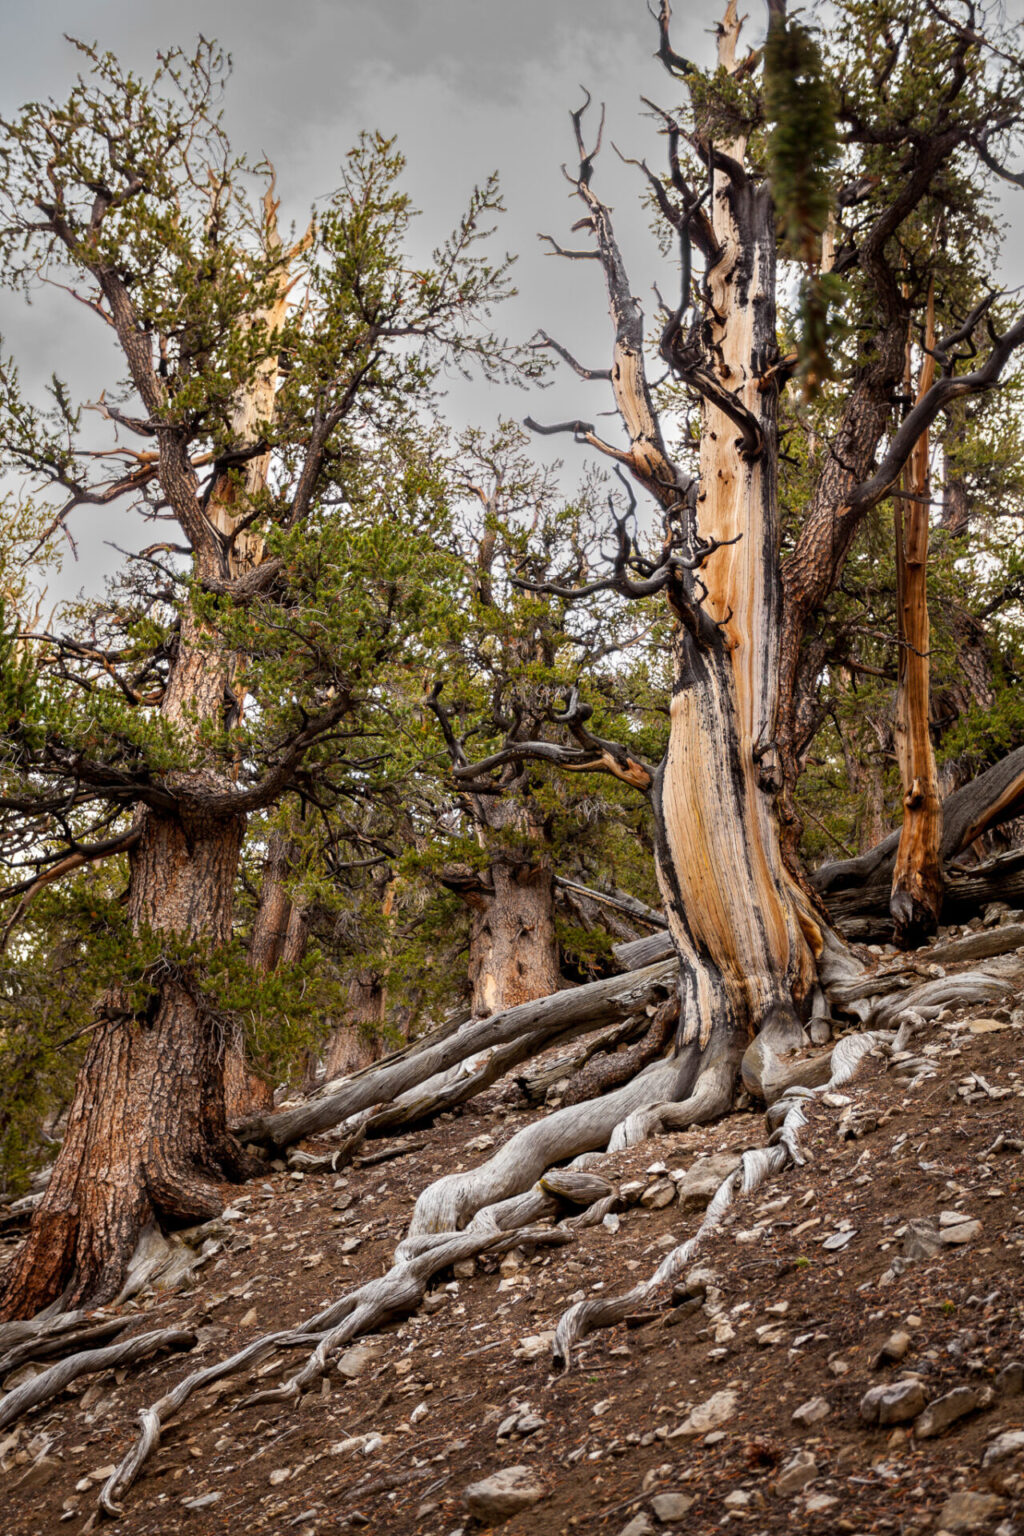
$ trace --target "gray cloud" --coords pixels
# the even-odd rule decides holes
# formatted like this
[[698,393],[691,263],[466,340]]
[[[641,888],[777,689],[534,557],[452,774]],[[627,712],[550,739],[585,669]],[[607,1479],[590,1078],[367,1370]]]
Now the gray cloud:
[[[129,0],[48,0],[42,7],[7,6],[7,45],[0,66],[0,110],[7,116],[25,100],[67,92],[79,60],[62,36],[66,31],[110,49],[139,72],[149,72],[156,51],[174,43],[189,46],[200,32],[217,37],[235,59],[225,116],[237,146],[275,161],[286,217],[302,222],[312,201],[332,191],[343,156],[363,127],[396,134],[408,160],[408,189],[422,214],[413,237],[424,254],[454,223],[473,184],[499,169],[509,211],[498,235],[502,246],[521,254],[515,277],[520,293],[499,319],[503,329],[521,339],[543,326],[585,360],[601,366],[608,353],[609,335],[600,275],[591,267],[546,257],[535,236],[540,229],[564,236],[576,215],[559,168],[573,153],[567,110],[579,102],[581,84],[607,105],[606,149],[599,166],[601,193],[618,212],[618,228],[636,292],[650,309],[652,281],[672,284],[672,273],[661,263],[638,202],[638,174],[618,161],[609,139],[627,154],[659,157],[660,143],[639,104],[641,93],[671,105],[675,88],[653,56],[655,29],[644,0],[304,0],[286,6],[275,0],[180,0],[172,7]],[[38,387],[56,368],[83,398],[95,398],[111,377],[112,350],[92,318],[58,295],[41,295],[30,310],[3,294],[0,325],[29,385]],[[449,406],[456,421],[492,423],[500,413],[556,418],[606,409],[602,387],[563,377],[540,398],[453,381]],[[59,590],[95,589],[117,558],[103,540],[129,541],[134,536],[129,515],[81,512],[75,525],[81,557],[62,577]],[[719,0],[676,6],[675,46],[705,61],[711,57]],[[1016,211],[1003,281],[1022,281],[1024,220]],[[749,42],[760,40],[759,8],[754,5]],[[1024,11],[1024,0],[1011,0],[1010,10]]]

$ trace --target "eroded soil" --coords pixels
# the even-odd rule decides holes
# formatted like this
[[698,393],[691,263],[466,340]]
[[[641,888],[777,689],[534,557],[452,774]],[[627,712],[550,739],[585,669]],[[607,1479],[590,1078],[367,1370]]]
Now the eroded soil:
[[[885,1057],[870,1057],[840,1096],[812,1103],[802,1141],[812,1159],[736,1202],[698,1260],[715,1273],[685,1301],[660,1305],[584,1342],[566,1375],[520,1342],[553,1328],[569,1300],[634,1284],[700,1222],[701,1211],[627,1205],[617,1223],[577,1231],[569,1246],[476,1262],[472,1276],[438,1275],[419,1313],[352,1347],[362,1353],[297,1404],[236,1406],[257,1383],[232,1379],[191,1400],[126,1499],[124,1518],[100,1526],[113,1535],[356,1531],[437,1536],[481,1530],[466,1514],[462,1490],[501,1467],[527,1465],[545,1486],[544,1498],[500,1527],[509,1536],[572,1536],[650,1530],[936,1533],[949,1495],[961,1489],[990,1497],[977,1531],[1024,1532],[1024,1453],[981,1465],[998,1434],[1024,1428],[1024,1400],[1010,1363],[1024,1360],[1023,1026],[1011,1009],[980,1007],[926,1026],[913,1048],[930,1056],[937,1074],[908,1087]],[[431,1130],[423,1147],[388,1164],[301,1176],[279,1171],[239,1192],[231,1245],[177,1295],[138,1298],[139,1328],[182,1324],[200,1332],[196,1350],[120,1373],[86,1378],[1,1438],[4,1531],[17,1536],[87,1528],[102,1480],[131,1444],[136,1411],[186,1374],[271,1329],[294,1326],[343,1291],[385,1270],[418,1191],[437,1174],[477,1163],[534,1116],[509,1108],[507,1084]],[[646,1185],[702,1157],[765,1144],[764,1115],[751,1108],[710,1127],[659,1138],[604,1160],[607,1178]],[[991,1386],[992,1402],[933,1439],[917,1439],[909,1425],[866,1427],[857,1409],[868,1388],[916,1374],[929,1401],[959,1386]],[[957,1230],[945,1211],[981,1222],[975,1236],[914,1260],[911,1221]],[[694,1439],[683,1432],[689,1411],[718,1391],[735,1392],[735,1412],[721,1428]],[[780,1472],[799,1451],[813,1454],[816,1474],[795,1494],[775,1491]],[[669,1490],[692,1499],[683,1524],[661,1526],[649,1498]],[[829,1414],[809,1427],[793,1422],[794,1409],[821,1396]],[[901,1360],[876,1363],[883,1342],[899,1330],[910,1337]],[[497,1434],[510,1417],[528,1415],[529,1433]],[[263,1366],[266,1386],[296,1360]]]

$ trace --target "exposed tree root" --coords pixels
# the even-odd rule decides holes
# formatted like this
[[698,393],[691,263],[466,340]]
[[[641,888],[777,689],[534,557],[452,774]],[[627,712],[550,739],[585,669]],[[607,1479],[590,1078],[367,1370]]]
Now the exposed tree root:
[[142,1360],[165,1350],[189,1350],[198,1342],[195,1334],[186,1330],[164,1329],[146,1333],[97,1349],[83,1351],[64,1358],[44,1372],[9,1392],[0,1403],[0,1431],[17,1420],[22,1414],[57,1395],[79,1376],[117,1367]]
[[[740,1166],[722,1182],[710,1203],[700,1225],[692,1237],[672,1250],[651,1277],[621,1295],[576,1303],[560,1318],[552,1352],[568,1369],[573,1346],[597,1328],[611,1326],[668,1292],[692,1261],[702,1243],[717,1229],[723,1215],[737,1194],[748,1194],[791,1162],[803,1162],[798,1143],[799,1128],[804,1122],[798,1096],[788,1101],[785,1115],[769,1146],[743,1153]],[[850,1079],[865,1054],[890,1035],[871,1033],[843,1038],[832,1052],[832,1072],[827,1086],[834,1089]],[[801,1096],[823,1090],[799,1089]]]
[[[232,1356],[187,1376],[162,1398],[139,1414],[140,1428],[138,1440],[107,1481],[98,1497],[101,1512],[117,1519],[122,1513],[119,1503],[131,1487],[149,1456],[158,1448],[163,1427],[194,1393],[231,1375],[249,1371],[277,1352],[313,1347],[313,1353],[300,1372],[278,1387],[256,1395],[247,1402],[296,1398],[306,1384],[323,1374],[330,1352],[395,1315],[407,1312],[418,1304],[432,1275],[465,1258],[531,1241],[530,1232],[476,1231],[448,1235],[445,1240],[429,1242],[380,1279],[371,1281],[339,1299],[295,1329],[265,1335]],[[538,1242],[550,1241],[552,1234],[546,1228],[533,1235]]]
[[[269,1335],[227,1359],[194,1373],[140,1416],[140,1439],[103,1489],[99,1507],[112,1516],[158,1441],[162,1427],[193,1393],[223,1378],[247,1372],[274,1354],[301,1348],[310,1352],[298,1371],[245,1401],[293,1401],[323,1376],[336,1352],[355,1338],[417,1307],[432,1276],[463,1259],[523,1245],[571,1242],[572,1228],[601,1220],[617,1201],[618,1189],[589,1171],[601,1157],[666,1129],[680,1129],[715,1118],[728,1109],[747,1038],[718,1025],[706,1045],[684,1045],[600,1098],[562,1108],[518,1132],[480,1167],[441,1178],[422,1192],[390,1272],[359,1287],[295,1329]],[[820,1057],[784,1066],[790,1080],[768,1119],[773,1132],[768,1146],[745,1154],[740,1169],[723,1183],[696,1234],[670,1254],[650,1279],[621,1297],[585,1303],[568,1311],[559,1326],[555,1351],[563,1360],[588,1330],[617,1321],[672,1285],[737,1193],[750,1190],[790,1162],[800,1163],[801,1099],[847,1080],[866,1051],[891,1036],[874,1033],[842,1037],[830,1054],[826,1084]],[[584,1025],[576,1009],[585,988],[548,1000],[560,1009],[539,1010],[533,1003],[462,1030],[441,1043],[440,1068],[431,1082],[423,1062],[440,1063],[436,1046],[414,1064],[418,1081],[405,1083],[406,1104],[380,1107],[381,1077],[372,1071],[351,1082],[371,1098],[357,1135],[382,1127],[384,1115],[400,1111],[404,1124],[414,1102],[438,1104],[456,1089],[465,1098],[517,1061]],[[893,1021],[944,1005],[1003,995],[1024,972],[1019,960],[995,962],[1006,974],[981,971],[929,980],[879,996],[881,986],[844,1005],[866,1017]],[[601,1006],[619,1010],[622,1019],[667,990],[678,974],[671,963],[595,985],[605,990]],[[825,988],[846,988],[847,998],[868,981],[854,957],[830,939],[819,963]],[[776,1070],[789,1037],[774,1042],[769,1026],[758,1059],[764,1097],[774,1097],[764,1064]],[[490,1059],[464,1070],[467,1038],[480,1048],[482,1031],[489,1035]],[[404,1056],[387,1069],[386,1083],[411,1062]],[[588,1008],[588,1029],[604,1023]],[[564,1216],[584,1200],[589,1202],[578,1215]],[[896,1043],[910,1036],[904,1026]]]

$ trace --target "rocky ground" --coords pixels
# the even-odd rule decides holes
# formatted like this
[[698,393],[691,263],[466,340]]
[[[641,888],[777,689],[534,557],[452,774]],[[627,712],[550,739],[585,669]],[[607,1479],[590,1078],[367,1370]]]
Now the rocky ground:
[[[168,1429],[109,1533],[367,1532],[465,1536],[499,1525],[508,1536],[642,1536],[669,1531],[1024,1534],[1024,1010],[1013,1006],[974,1008],[930,1020],[913,1044],[914,1057],[869,1056],[849,1087],[814,1100],[802,1141],[812,1159],[735,1202],[674,1297],[583,1343],[568,1374],[551,1369],[551,1331],[570,1300],[630,1287],[698,1224],[703,1206],[742,1150],[765,1144],[765,1116],[752,1107],[710,1127],[662,1137],[606,1159],[599,1170],[619,1187],[619,1208],[560,1247],[519,1250],[438,1276],[418,1313],[350,1346],[319,1389],[293,1404],[238,1405],[260,1382],[228,1380],[194,1397]],[[418,1191],[438,1173],[474,1164],[538,1113],[512,1108],[515,1090],[501,1083],[485,1098],[404,1144],[404,1156],[335,1173],[280,1168],[240,1193],[225,1221],[207,1232],[208,1261],[174,1293],[143,1293],[122,1305],[138,1329],[180,1326],[198,1335],[194,1349],[78,1382],[0,1436],[6,1533],[25,1536],[92,1529],[97,1489],[132,1442],[136,1412],[187,1373],[273,1328],[294,1326],[342,1291],[385,1270]],[[277,1380],[287,1363],[277,1358],[256,1373]],[[6,1376],[8,1390],[37,1366]]]

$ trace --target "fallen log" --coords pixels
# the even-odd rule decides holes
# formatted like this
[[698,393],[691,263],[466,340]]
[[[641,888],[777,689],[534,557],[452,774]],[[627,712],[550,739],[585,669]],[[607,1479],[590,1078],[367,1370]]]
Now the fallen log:
[[[943,906],[944,921],[974,915],[991,901],[1004,901],[1011,905],[1024,902],[1024,859],[1019,849],[1004,859],[991,861],[970,871],[948,864],[945,871],[946,885]],[[889,913],[890,881],[876,880],[869,885],[827,891],[824,898],[829,914],[847,936],[861,938],[865,934],[849,930],[850,919],[877,918]]]
[[[942,806],[943,831],[940,851],[943,862],[952,859],[986,831],[1020,814],[1024,807],[1024,751],[1021,747],[948,796]],[[886,909],[900,836],[898,828],[873,848],[854,858],[825,864],[810,876],[810,883],[823,895],[853,888],[885,888]]]
[[531,1050],[581,1024],[597,1029],[617,1022],[665,995],[676,984],[677,964],[672,958],[652,965],[529,1002],[465,1025],[453,1035],[412,1056],[402,1057],[344,1083],[335,1093],[286,1110],[254,1117],[238,1128],[242,1140],[283,1148],[308,1136],[327,1130],[375,1105],[390,1104],[401,1095],[490,1047],[522,1041]]

